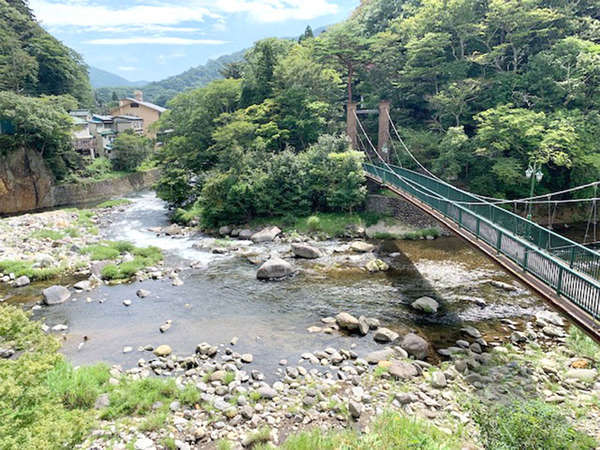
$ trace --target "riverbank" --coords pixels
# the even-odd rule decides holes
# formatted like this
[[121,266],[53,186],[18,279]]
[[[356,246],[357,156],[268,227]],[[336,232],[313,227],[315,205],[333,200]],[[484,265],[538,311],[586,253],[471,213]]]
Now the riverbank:
[[[57,264],[85,262],[71,274],[88,282],[95,264],[108,256],[120,262],[137,247],[152,245],[163,250],[165,262],[132,275],[135,283],[113,285],[106,279],[78,290],[73,285],[80,280],[69,275],[63,285],[72,297],[56,306],[44,306],[39,283],[16,289],[10,280],[0,285],[0,294],[9,303],[31,309],[36,322],[28,322],[11,308],[4,307],[0,367],[10,384],[2,391],[15,393],[39,385],[40,393],[28,404],[17,396],[5,395],[5,409],[29,417],[25,422],[4,421],[3,434],[25,442],[30,431],[58,442],[82,443],[85,448],[224,448],[264,441],[287,448],[334,448],[344,442],[351,448],[380,448],[413,443],[416,434],[424,448],[479,448],[504,437],[492,434],[494,417],[509,412],[495,409],[517,397],[529,416],[550,418],[562,435],[550,435],[555,442],[573,438],[585,444],[589,441],[573,432],[572,426],[598,438],[598,349],[568,327],[560,317],[549,313],[531,294],[454,238],[410,241],[368,240],[363,229],[344,239],[329,240],[319,232],[283,232],[265,224],[252,228],[220,229],[222,237],[209,237],[192,228],[169,225],[162,217],[166,212],[154,198],[142,197],[129,204],[116,202],[88,212],[61,211],[4,219],[1,248],[22,259],[45,251]],[[548,435],[529,424],[523,432],[541,439]],[[81,369],[73,370],[57,352],[59,342],[63,353]],[[128,245],[102,243],[109,236]],[[82,221],[78,238],[68,234]],[[277,281],[257,281],[262,272]],[[86,253],[76,252],[73,247],[93,247]],[[316,430],[310,436],[292,437],[307,430]],[[343,432],[331,437],[321,429]]]

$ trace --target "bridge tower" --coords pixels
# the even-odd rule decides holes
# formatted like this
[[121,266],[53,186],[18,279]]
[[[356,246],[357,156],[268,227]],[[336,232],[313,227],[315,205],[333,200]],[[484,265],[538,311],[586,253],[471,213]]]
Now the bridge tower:
[[389,116],[391,105],[390,101],[384,100],[380,102],[378,109],[358,109],[358,104],[354,102],[348,103],[347,108],[347,134],[351,142],[353,149],[360,150],[358,143],[357,116],[362,115],[378,114],[379,118],[379,124],[377,150],[383,159],[389,162],[389,151],[388,144],[390,140],[390,120]]

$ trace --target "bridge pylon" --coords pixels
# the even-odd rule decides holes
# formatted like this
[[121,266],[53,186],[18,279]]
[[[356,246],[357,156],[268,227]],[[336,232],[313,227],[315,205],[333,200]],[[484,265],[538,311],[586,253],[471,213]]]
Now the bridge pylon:
[[390,116],[391,102],[387,100],[382,100],[379,104],[378,109],[358,109],[358,104],[354,102],[348,103],[347,108],[347,134],[351,142],[352,146],[355,150],[360,150],[358,143],[357,119],[357,115],[363,115],[378,114],[379,118],[378,141],[377,145],[378,151],[382,158],[389,162],[389,152],[388,145],[391,138],[390,131]]

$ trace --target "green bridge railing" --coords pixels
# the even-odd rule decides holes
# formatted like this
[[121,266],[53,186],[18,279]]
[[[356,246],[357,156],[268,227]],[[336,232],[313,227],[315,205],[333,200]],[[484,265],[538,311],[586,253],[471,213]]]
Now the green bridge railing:
[[600,320],[600,254],[553,232],[535,223],[446,183],[407,169],[393,166],[386,167],[370,164],[364,164],[365,171],[385,183],[400,189],[436,210],[490,245],[546,284],[594,317]]

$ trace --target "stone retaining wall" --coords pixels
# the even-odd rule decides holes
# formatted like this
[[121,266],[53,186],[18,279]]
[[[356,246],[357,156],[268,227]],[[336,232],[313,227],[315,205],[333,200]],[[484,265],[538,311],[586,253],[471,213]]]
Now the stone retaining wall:
[[394,217],[400,221],[404,225],[414,228],[429,228],[433,227],[442,228],[441,224],[431,217],[423,212],[418,208],[406,201],[398,197],[391,197],[375,194],[369,194],[367,198],[366,207],[367,211],[385,215],[389,215]]

